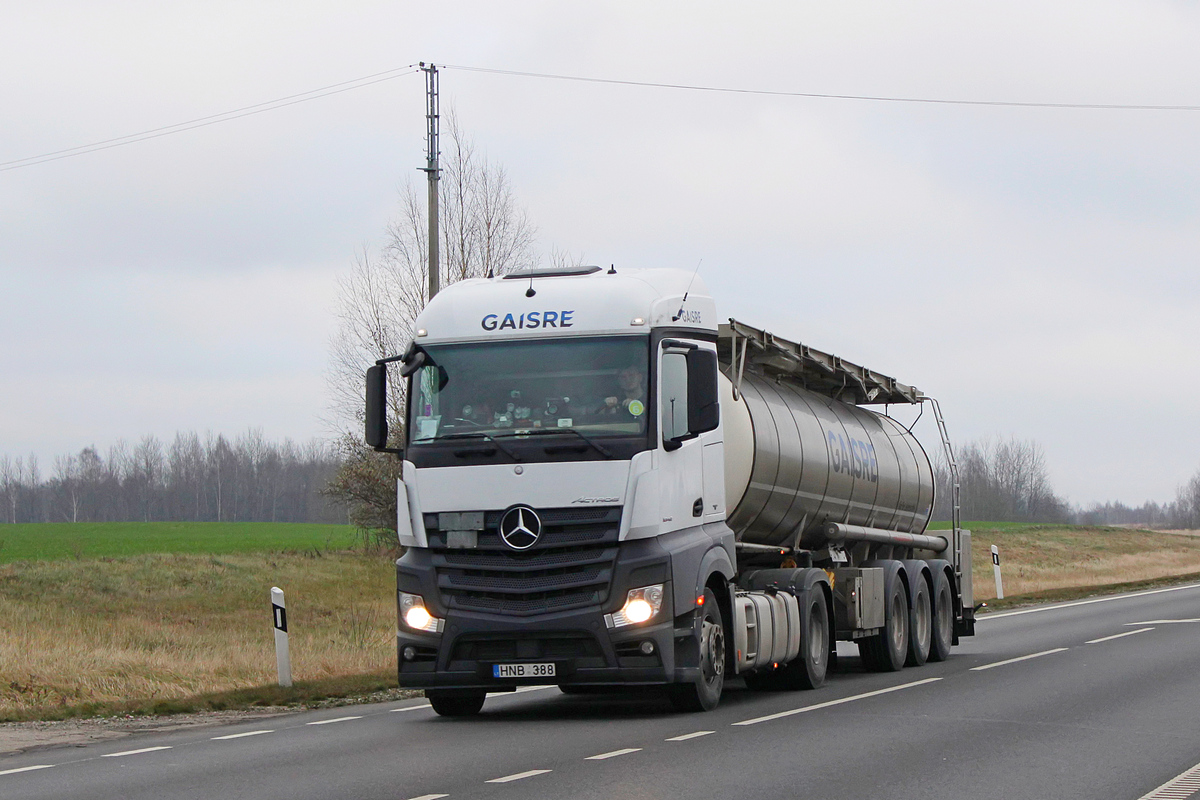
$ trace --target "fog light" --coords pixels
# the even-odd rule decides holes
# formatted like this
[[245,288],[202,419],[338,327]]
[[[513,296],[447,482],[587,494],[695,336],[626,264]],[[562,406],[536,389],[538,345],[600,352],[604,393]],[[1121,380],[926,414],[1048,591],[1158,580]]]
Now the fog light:
[[415,660],[417,654],[414,646],[408,645],[403,648],[403,659],[410,662]]
[[655,650],[654,642],[648,640],[642,642],[639,648],[642,654],[649,656],[653,654]]

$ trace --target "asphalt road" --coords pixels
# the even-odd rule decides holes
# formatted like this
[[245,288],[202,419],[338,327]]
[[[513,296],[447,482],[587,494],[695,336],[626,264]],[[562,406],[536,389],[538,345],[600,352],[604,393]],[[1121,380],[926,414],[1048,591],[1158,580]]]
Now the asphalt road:
[[1145,797],[1200,797],[1200,778],[1185,775],[1200,762],[1200,590],[1199,585],[988,615],[946,662],[884,675],[864,672],[855,656],[840,656],[837,672],[821,690],[766,694],[730,687],[718,710],[705,714],[677,714],[654,695],[564,696],[554,687],[490,696],[478,719],[439,719],[422,700],[310,712],[216,728],[147,735],[82,747],[51,748],[0,758],[0,798],[111,798],[150,799],[205,798],[404,800],[415,798],[824,798],[950,798],[1134,800]]

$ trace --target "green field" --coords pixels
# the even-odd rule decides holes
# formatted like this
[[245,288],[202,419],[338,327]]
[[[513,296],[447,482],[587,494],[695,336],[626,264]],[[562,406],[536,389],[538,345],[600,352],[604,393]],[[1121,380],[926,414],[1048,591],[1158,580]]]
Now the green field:
[[0,562],[111,558],[148,554],[209,554],[216,555],[244,553],[345,550],[361,542],[361,536],[352,525],[234,522],[131,522],[127,523],[74,523],[0,524]]

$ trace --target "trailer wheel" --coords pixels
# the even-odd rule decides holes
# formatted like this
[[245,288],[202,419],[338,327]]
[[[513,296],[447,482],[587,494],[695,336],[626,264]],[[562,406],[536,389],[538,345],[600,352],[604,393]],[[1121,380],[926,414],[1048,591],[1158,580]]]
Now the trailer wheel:
[[453,717],[464,717],[477,715],[481,710],[486,698],[486,692],[451,692],[432,690],[427,690],[426,696],[435,712],[440,716]]
[[699,676],[694,683],[667,686],[668,699],[677,710],[690,712],[709,711],[715,709],[719,702],[723,688],[726,656],[725,647],[725,635],[722,618],[715,593],[709,588],[705,588],[700,637]]
[[924,576],[919,573],[913,573],[913,585],[911,595],[908,645],[905,666],[921,666],[925,664],[930,654],[931,630],[933,625],[932,616],[932,609],[929,586]]
[[859,642],[859,648],[864,664],[870,670],[883,672],[898,671],[904,667],[908,648],[909,609],[905,591],[898,572],[890,569],[885,581],[885,610],[884,627],[880,633]]
[[933,607],[933,621],[929,661],[942,662],[948,658],[953,641],[954,614],[953,597],[949,581],[943,571],[939,570],[934,574]]

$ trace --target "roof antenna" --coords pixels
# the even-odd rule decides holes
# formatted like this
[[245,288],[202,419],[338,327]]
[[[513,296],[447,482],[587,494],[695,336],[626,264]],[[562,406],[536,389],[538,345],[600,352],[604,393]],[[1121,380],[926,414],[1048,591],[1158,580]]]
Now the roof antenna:
[[610,264],[610,269],[607,274],[611,275],[612,274],[616,274],[615,265],[616,264]]
[[533,297],[536,293],[533,287],[533,282],[534,272],[532,267],[529,272],[530,282],[529,286],[525,294],[526,297]]
[[672,322],[677,322],[682,318],[687,297],[691,286],[703,260],[701,257],[696,267],[690,280],[682,300],[680,308],[676,315],[672,317]]

